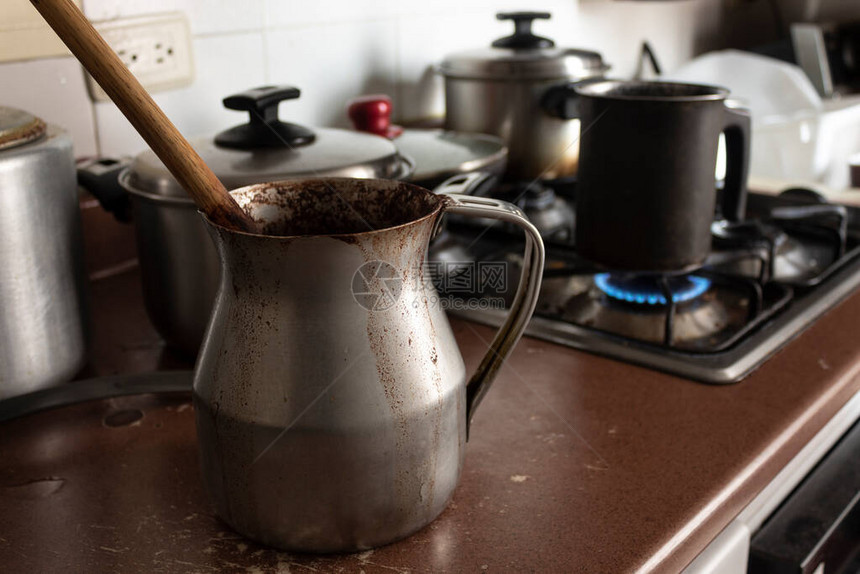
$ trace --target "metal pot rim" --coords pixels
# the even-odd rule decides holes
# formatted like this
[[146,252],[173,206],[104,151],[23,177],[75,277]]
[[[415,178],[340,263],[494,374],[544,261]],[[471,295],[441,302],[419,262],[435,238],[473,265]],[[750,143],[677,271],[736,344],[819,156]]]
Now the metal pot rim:
[[[133,164],[121,171],[118,177],[119,184],[131,195],[152,203],[197,209],[191,197],[186,196],[166,195],[144,190],[134,185],[133,180],[134,171]],[[408,156],[398,152],[400,171],[392,180],[405,181],[415,172],[416,167],[414,161]],[[289,179],[294,180],[306,179],[316,179],[320,176],[307,175]],[[249,186],[242,186],[235,189],[241,189]],[[261,182],[253,185],[257,185],[268,182]]]
[[450,55],[435,68],[437,72],[448,78],[479,80],[490,80],[510,82],[544,80],[583,79],[604,74],[611,67],[602,60],[599,53],[585,50],[558,48],[531,50],[518,50],[492,48],[473,50]]
[[[203,212],[197,211],[208,225],[230,234],[259,238],[292,241],[304,239],[331,238],[339,239],[352,238],[363,238],[404,228],[417,225],[439,215],[452,199],[443,194],[439,194],[417,185],[404,181],[372,178],[362,180],[369,182],[378,182],[389,183],[394,181],[398,184],[434,198],[435,204],[430,211],[421,216],[402,223],[365,231],[346,233],[336,233],[301,235],[272,235],[260,233],[254,233],[225,227],[213,222]],[[360,178],[336,177],[309,177],[305,178],[293,178],[270,182],[247,185],[230,191],[231,196],[241,193],[245,193],[255,189],[282,184],[300,183],[304,180],[312,180],[316,182],[347,182],[354,181]]]
[[[723,101],[730,93],[728,89],[721,86],[682,82],[609,80],[599,80],[581,84],[574,87],[577,94],[581,96],[611,100],[634,101],[674,102],[696,102]],[[656,89],[679,90],[686,92],[674,94],[648,93],[644,91]],[[612,92],[621,89],[632,91],[643,89],[643,93],[625,93],[621,91]]]

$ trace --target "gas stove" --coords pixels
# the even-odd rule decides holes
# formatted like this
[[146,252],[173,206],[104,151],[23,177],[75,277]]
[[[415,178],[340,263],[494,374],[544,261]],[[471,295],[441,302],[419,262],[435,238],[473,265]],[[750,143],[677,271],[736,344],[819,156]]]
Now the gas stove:
[[[683,275],[653,273],[627,274],[597,267],[577,254],[574,239],[575,185],[510,187],[493,190],[490,195],[517,203],[542,232],[548,253],[540,299],[526,334],[568,346],[708,383],[731,383],[741,380],[860,284],[860,209],[830,204],[813,191],[794,189],[777,196],[750,193],[745,221],[729,222],[716,218],[712,226],[712,253],[701,268]],[[503,322],[518,278],[522,241],[516,231],[504,225],[480,221],[478,225],[451,217],[430,252],[434,283],[451,313],[495,327]]]

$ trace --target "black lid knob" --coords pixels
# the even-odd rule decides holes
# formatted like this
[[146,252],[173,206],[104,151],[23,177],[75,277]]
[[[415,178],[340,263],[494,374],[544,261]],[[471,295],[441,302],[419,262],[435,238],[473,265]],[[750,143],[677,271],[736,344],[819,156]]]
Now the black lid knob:
[[247,150],[265,148],[290,148],[309,144],[314,141],[315,135],[310,129],[296,124],[281,122],[278,118],[278,106],[281,101],[299,98],[300,89],[289,86],[262,86],[223,98],[223,105],[229,109],[249,112],[249,123],[236,126],[220,133],[215,138],[216,145],[228,148]]
[[532,34],[531,28],[533,20],[538,19],[550,19],[551,14],[547,12],[511,12],[509,13],[498,13],[495,17],[499,20],[512,20],[515,26],[515,30],[513,35],[497,39],[491,45],[497,48],[522,49],[532,49],[551,48],[556,44],[550,39]]

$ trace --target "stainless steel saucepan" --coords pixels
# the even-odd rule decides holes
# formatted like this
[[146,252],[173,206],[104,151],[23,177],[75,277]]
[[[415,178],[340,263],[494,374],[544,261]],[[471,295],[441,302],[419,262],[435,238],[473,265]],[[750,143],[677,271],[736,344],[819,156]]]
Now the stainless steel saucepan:
[[[123,219],[134,219],[145,304],[149,316],[159,333],[169,345],[190,355],[196,355],[202,340],[216,294],[220,269],[219,259],[195,204],[151,150],[138,155],[122,171],[117,182],[115,161],[105,160],[93,163],[79,171],[79,179],[98,196],[103,205]],[[299,97],[298,88],[271,85],[224,98],[227,108],[249,111],[250,121],[213,136],[190,139],[192,146],[227,188],[234,189],[257,183],[309,177],[347,177],[369,179],[409,180],[415,171],[415,163],[386,138],[366,133],[332,128],[309,128],[280,121],[277,112],[279,102]],[[131,214],[127,213],[129,196],[131,200]],[[474,180],[475,187],[482,184]]]
[[598,53],[585,50],[555,47],[553,40],[535,35],[530,31],[534,19],[548,19],[551,14],[542,12],[515,12],[498,14],[499,20],[512,20],[516,27],[513,35],[493,41],[492,47],[453,54],[445,59],[438,68],[445,80],[446,112],[445,129],[461,132],[474,132],[496,135],[502,138],[509,150],[506,178],[510,180],[550,180],[575,175],[578,167],[580,125],[574,85],[580,81],[602,78],[609,68]]
[[[126,194],[130,197],[138,250],[146,309],[156,329],[169,345],[193,356],[199,348],[216,294],[220,268],[218,256],[195,204],[154,153],[147,149],[135,157],[119,177],[120,189],[111,197],[106,184],[111,178],[98,177],[101,172],[116,169],[114,165],[92,164],[79,174],[86,183],[100,180],[97,185],[86,185],[107,207],[122,211]],[[225,107],[250,113],[249,121],[214,135],[189,139],[191,145],[228,189],[269,181],[306,177],[339,177],[407,179],[415,169],[412,161],[401,154],[392,143],[384,138],[343,129],[308,127],[280,121],[278,117],[279,102],[300,97],[300,90],[287,86],[265,86],[224,98]]]

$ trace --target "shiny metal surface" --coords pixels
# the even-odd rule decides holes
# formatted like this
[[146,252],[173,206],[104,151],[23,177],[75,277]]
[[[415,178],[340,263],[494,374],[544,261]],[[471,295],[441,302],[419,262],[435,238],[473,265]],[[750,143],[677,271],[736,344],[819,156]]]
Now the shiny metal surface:
[[198,352],[217,292],[220,264],[217,252],[196,208],[190,199],[152,197],[138,193],[131,193],[137,246],[145,306],[149,317],[156,329],[168,344],[192,357]]
[[40,119],[23,110],[0,106],[0,150],[32,142],[44,136],[47,128],[45,123]]
[[[501,137],[509,149],[506,177],[510,180],[556,179],[576,174],[578,166],[580,122],[575,111],[559,112],[543,98],[549,93],[552,99],[569,100],[574,97],[568,84],[587,79],[602,78],[609,69],[598,52],[567,48],[545,47],[517,48],[490,47],[453,54],[444,59],[437,70],[445,77],[446,111],[446,130],[483,133]],[[516,35],[521,32],[518,22]]]
[[398,150],[416,163],[415,171],[408,180],[422,186],[434,185],[449,177],[460,174],[480,171],[500,176],[505,170],[507,159],[507,148],[500,138],[478,133],[463,133],[440,130],[422,129],[407,129],[393,140]]
[[[198,352],[215,298],[220,266],[217,253],[193,202],[152,152],[148,150],[138,155],[131,166],[120,175],[120,183],[132,200],[145,302],[149,317],[167,343],[191,356]],[[289,150],[264,150],[248,151],[221,149],[207,139],[192,140],[194,145],[228,189],[292,176],[339,175],[361,178],[381,177],[396,179],[408,178],[415,169],[411,159],[399,153],[390,141],[377,136],[333,129],[319,129],[317,142],[293,153]],[[360,155],[370,163],[349,165],[340,162],[358,160]]]
[[36,390],[70,380],[85,362],[85,339],[82,250],[75,170],[70,137],[57,128],[49,127],[45,138],[0,152],[0,399]]
[[599,53],[585,50],[568,48],[518,49],[500,48],[486,48],[457,53],[446,58],[439,66],[439,71],[446,76],[468,79],[511,81],[522,80],[550,80],[568,77],[584,77],[600,75],[608,71],[609,66],[604,63]]
[[[399,182],[328,179],[254,186],[234,191],[232,196],[275,236],[245,234],[210,225],[224,264],[217,301],[195,373],[194,397],[204,482],[219,515],[238,532],[278,548],[318,552],[349,551],[378,546],[406,536],[432,521],[445,507],[457,483],[462,468],[470,408],[476,405],[524,328],[535,306],[544,253],[538,234],[514,206],[495,200],[436,194]],[[464,365],[443,309],[434,302],[435,291],[424,273],[427,246],[444,211],[518,222],[527,234],[524,271],[513,309],[474,376],[467,383]]]
[[[216,296],[220,266],[219,258],[205,225],[192,201],[186,197],[163,196],[142,191],[132,185],[131,171],[127,170],[120,175],[119,182],[130,195],[134,214],[136,241],[147,314],[162,337],[169,345],[190,356],[195,356],[199,350]],[[482,178],[469,178],[463,189],[455,190],[467,193],[470,185],[479,185]]]
[[[229,190],[252,184],[298,177],[341,177],[407,179],[414,169],[411,159],[403,157],[392,142],[376,135],[340,129],[314,127],[316,137],[312,144],[291,148],[285,144],[282,149],[265,149],[240,150],[221,147],[215,144],[212,136],[189,140],[194,148]],[[146,150],[135,157],[127,176],[129,192],[185,199],[190,203],[190,199],[151,150]]]
[[554,86],[582,78],[573,76],[542,80],[505,81],[501,80],[476,80],[445,76],[446,112],[445,127],[450,130],[491,134],[501,137],[508,147],[507,179],[515,180],[554,179],[576,174],[578,166],[580,119],[563,119],[550,116],[540,105],[541,99],[547,90]]

